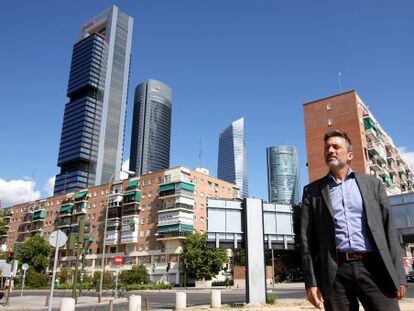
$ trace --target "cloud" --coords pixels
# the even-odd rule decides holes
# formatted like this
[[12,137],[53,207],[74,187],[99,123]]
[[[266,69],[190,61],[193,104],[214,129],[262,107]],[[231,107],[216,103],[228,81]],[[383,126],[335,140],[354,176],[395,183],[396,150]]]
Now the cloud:
[[46,194],[47,197],[53,196],[54,188],[54,187],[56,176],[51,176],[46,183],[43,188],[43,190]]
[[399,147],[397,148],[402,155],[403,157],[407,162],[409,166],[413,171],[414,167],[414,152],[412,151],[408,151],[406,147]]
[[120,178],[121,180],[128,179],[128,175],[125,171],[124,173],[125,170],[129,171],[129,166],[130,160],[128,159],[124,161],[121,167],[122,171],[120,173]]
[[39,199],[41,196],[40,191],[35,191],[36,184],[33,180],[29,179],[11,180],[7,181],[0,178],[0,194],[1,206],[3,207]]

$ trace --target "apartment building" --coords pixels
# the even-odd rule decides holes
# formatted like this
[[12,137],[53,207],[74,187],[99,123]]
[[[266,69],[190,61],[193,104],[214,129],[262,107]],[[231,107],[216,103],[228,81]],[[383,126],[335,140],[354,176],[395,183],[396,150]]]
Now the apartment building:
[[[39,234],[48,239],[51,232],[58,229],[63,231],[69,236],[80,236],[80,223],[85,223],[83,238],[86,256],[84,261],[86,272],[91,273],[102,266],[102,242],[105,237],[106,270],[115,270],[114,258],[120,254],[123,258],[123,269],[128,269],[132,264],[145,263],[153,281],[166,281],[177,284],[182,283],[179,254],[183,240],[187,234],[194,231],[205,232],[207,227],[206,201],[208,197],[234,199],[239,196],[239,188],[234,184],[223,181],[208,175],[206,170],[193,170],[183,167],[177,167],[168,170],[151,173],[109,184],[92,187],[76,192],[22,204],[3,209],[7,235],[0,236],[0,244],[6,244],[8,250],[18,251],[18,246],[31,236]],[[68,244],[60,253],[59,267],[72,267],[75,263],[74,251]],[[108,218],[106,234],[104,238],[104,223],[106,207],[108,205]],[[170,262],[170,269],[167,276],[166,266]]]
[[355,157],[351,164],[353,171],[369,174],[375,176],[383,181],[389,195],[404,193],[414,191],[414,178],[412,169],[396,147],[392,139],[386,132],[359,96],[356,90],[346,92],[309,102],[304,104],[304,112],[307,153],[307,162],[310,182],[327,175],[327,168],[324,162],[323,149],[323,138],[325,133],[335,129],[347,132],[353,141]]

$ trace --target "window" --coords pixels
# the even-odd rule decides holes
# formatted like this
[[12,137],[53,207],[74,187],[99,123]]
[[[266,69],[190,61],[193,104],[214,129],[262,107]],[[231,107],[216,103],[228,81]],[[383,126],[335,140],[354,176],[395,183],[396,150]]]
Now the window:
[[146,184],[146,180],[144,178],[142,181],[142,184],[145,188]]
[[326,107],[326,109],[327,111],[332,109],[332,105],[331,104],[327,104]]
[[153,183],[153,180],[151,179],[149,179],[148,183],[150,187]]
[[328,126],[332,126],[333,124],[333,122],[331,118],[329,118],[328,121]]

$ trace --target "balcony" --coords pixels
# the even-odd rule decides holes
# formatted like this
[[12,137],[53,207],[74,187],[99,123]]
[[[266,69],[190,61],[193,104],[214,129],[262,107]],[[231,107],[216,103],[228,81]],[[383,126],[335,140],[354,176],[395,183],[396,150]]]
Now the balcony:
[[139,190],[129,190],[131,191],[124,192],[123,195],[123,206],[131,204],[139,203],[141,194]]
[[122,194],[118,193],[113,193],[109,195],[108,202],[108,206],[111,207],[120,207],[122,204],[123,198]]
[[3,218],[5,219],[9,219],[13,216],[13,212],[14,213],[12,209],[4,209],[2,210]]
[[364,124],[364,127],[365,131],[371,129],[375,130],[376,132],[376,125],[374,121],[370,116],[371,115],[365,115],[363,120]]
[[159,231],[157,232],[158,236],[157,240],[160,241],[166,240],[170,240],[185,239],[187,235],[191,233],[193,231],[179,231],[175,230],[173,231],[167,231],[161,232]]
[[164,199],[176,196],[181,196],[186,197],[192,199],[194,199],[194,184],[189,183],[185,182],[178,182],[174,183],[167,183],[159,186],[159,197],[160,199]]
[[44,220],[46,217],[46,211],[42,209],[43,210],[38,210],[34,211],[33,216],[33,221],[44,221]]
[[120,243],[137,243],[138,241],[138,231],[136,230],[134,231],[122,231],[121,234],[121,239]]
[[62,217],[71,216],[73,209],[74,204],[72,203],[65,203],[67,204],[62,204],[59,211],[59,217]]
[[119,231],[108,231],[106,236],[105,241],[106,245],[114,245],[118,244],[119,239],[120,235]]
[[78,214],[85,214],[87,211],[87,201],[79,201],[81,202],[76,202],[74,205],[72,213],[73,215]]
[[138,204],[133,204],[135,205],[129,204],[125,206],[124,206],[122,210],[122,214],[123,218],[125,216],[137,215],[142,209],[140,205]]
[[74,196],[73,199],[75,202],[86,201],[87,199],[87,190],[83,190],[81,191]]
[[31,223],[33,220],[33,213],[28,213],[26,214],[25,214],[23,218],[22,223]]
[[69,228],[71,226],[71,222],[65,221],[60,221],[55,223],[57,229],[58,228]]
[[370,141],[375,142],[379,139],[378,138],[376,130],[374,128],[370,128],[365,130],[365,134]]

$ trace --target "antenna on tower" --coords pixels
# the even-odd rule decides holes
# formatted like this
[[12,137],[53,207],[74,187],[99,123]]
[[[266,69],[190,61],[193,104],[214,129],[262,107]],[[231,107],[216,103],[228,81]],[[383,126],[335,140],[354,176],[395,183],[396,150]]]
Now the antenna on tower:
[[342,73],[340,72],[338,73],[338,77],[339,91],[341,92],[343,91],[342,86],[342,81],[341,76],[342,78]]
[[199,152],[198,156],[199,160],[199,166],[201,169],[202,165],[202,156],[203,152],[202,147],[202,141],[200,137],[199,142]]

